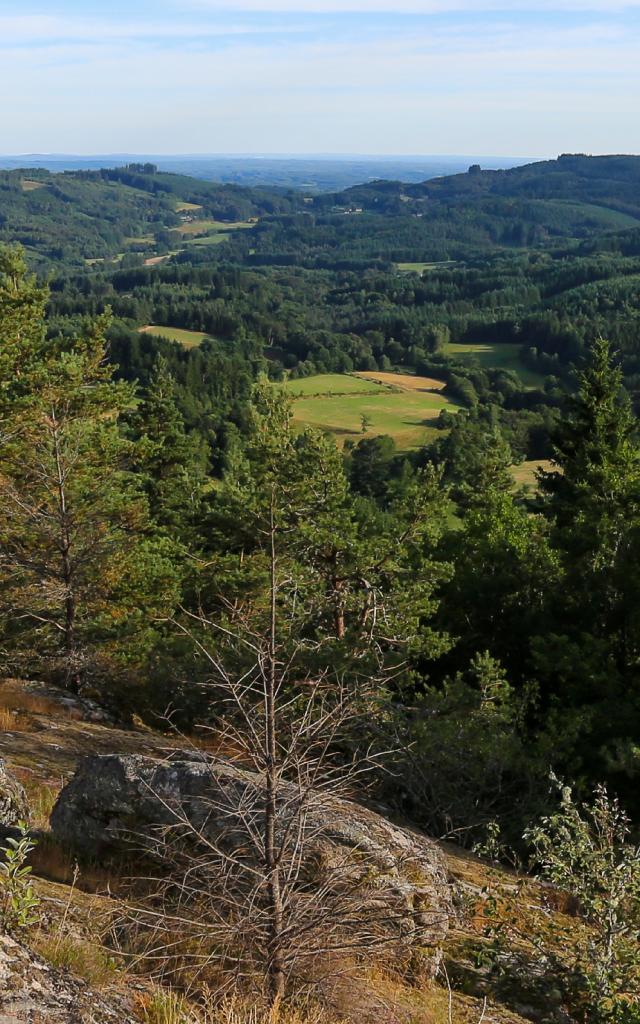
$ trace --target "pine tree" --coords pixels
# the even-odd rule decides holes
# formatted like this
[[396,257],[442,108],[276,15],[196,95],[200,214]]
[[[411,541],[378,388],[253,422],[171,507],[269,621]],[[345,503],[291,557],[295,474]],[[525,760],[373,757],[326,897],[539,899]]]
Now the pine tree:
[[34,276],[28,274],[23,252],[17,247],[0,247],[0,442],[4,447],[19,430],[21,422],[29,416],[29,405],[38,389],[35,378],[46,343],[45,312],[48,290],[38,285]]
[[160,356],[156,361],[145,393],[132,419],[132,424],[140,442],[137,446],[137,467],[143,475],[150,513],[154,521],[168,533],[192,546],[196,543],[195,534],[203,513],[203,501],[207,477],[208,452],[205,443],[195,434],[188,434],[176,400],[174,379],[169,371],[166,359]]
[[318,662],[330,660],[334,666],[359,664],[361,672],[406,663],[409,652],[431,658],[448,647],[448,641],[431,628],[430,621],[437,605],[436,590],[449,569],[432,558],[431,549],[442,528],[444,509],[438,476],[430,472],[418,477],[385,514],[365,499],[353,499],[341,455],[332,438],[310,429],[299,434],[292,425],[290,404],[269,384],[257,391],[254,429],[245,447],[232,459],[215,498],[213,546],[218,548],[208,567],[208,598],[230,614],[266,615],[268,584],[266,538],[270,535],[272,515],[276,517],[279,572],[285,580],[279,588],[278,614],[294,638],[306,637],[306,652]]
[[[130,468],[134,446],[121,434],[119,418],[136,403],[133,385],[113,379],[114,368],[106,361],[106,317],[98,320],[84,338],[77,338],[61,351],[48,346],[32,357],[45,330],[37,325],[37,309],[42,313],[41,297],[30,298],[32,286],[19,269],[11,289],[26,298],[21,304],[4,295],[0,311],[0,331],[4,337],[6,307],[9,338],[15,340],[14,364],[22,360],[21,339],[27,339],[29,374],[22,377],[20,388],[3,376],[3,417],[5,440],[0,457],[0,598],[4,615],[3,647],[17,663],[46,670],[76,690],[98,663],[98,652],[126,651],[125,637],[134,637],[138,653],[145,647],[141,639],[157,609],[170,607],[175,598],[175,575],[167,547],[150,535],[147,503]],[[8,373],[8,361],[1,368]]]
[[637,440],[637,423],[622,385],[621,369],[614,364],[608,342],[599,338],[592,347],[589,365],[578,374],[578,387],[555,438],[555,471],[541,474],[541,483],[546,498],[544,508],[551,521],[551,540],[558,552],[561,569],[559,584],[551,593],[547,631],[533,642],[537,673],[548,695],[570,709],[579,708],[587,728],[584,756],[590,760],[614,738],[637,736],[640,723],[640,587],[635,569],[640,557],[640,451]]
[[556,435],[554,460],[557,467],[553,472],[541,474],[541,485],[547,497],[546,510],[554,525],[554,542],[560,551],[565,573],[564,595],[574,626],[593,636],[617,638],[616,661],[622,670],[634,663],[640,653],[640,634],[630,629],[633,620],[638,627],[637,590],[629,570],[636,555],[640,525],[640,450],[637,439],[638,424],[631,409],[629,398],[622,388],[622,371],[614,364],[608,341],[599,338],[592,347],[590,363],[578,376],[578,390]]

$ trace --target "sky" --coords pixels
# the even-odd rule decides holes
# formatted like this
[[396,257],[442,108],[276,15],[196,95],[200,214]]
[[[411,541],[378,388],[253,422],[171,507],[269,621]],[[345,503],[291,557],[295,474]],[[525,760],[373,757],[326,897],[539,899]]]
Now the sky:
[[566,152],[640,152],[640,0],[234,0],[21,0],[0,0],[0,153],[105,153],[203,154],[226,153],[470,154],[539,157]]

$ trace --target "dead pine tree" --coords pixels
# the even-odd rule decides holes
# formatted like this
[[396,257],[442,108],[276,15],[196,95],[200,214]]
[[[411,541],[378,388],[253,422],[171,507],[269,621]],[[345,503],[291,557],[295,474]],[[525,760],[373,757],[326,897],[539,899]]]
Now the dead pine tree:
[[[146,936],[140,956],[155,958],[164,978],[189,967],[190,977],[216,977],[221,987],[247,985],[264,990],[271,1006],[279,1006],[292,979],[305,983],[373,956],[377,949],[404,955],[413,941],[396,869],[390,871],[378,817],[345,801],[364,792],[376,764],[366,740],[365,722],[385,715],[386,689],[405,661],[411,637],[399,631],[398,606],[406,599],[407,586],[397,541],[383,537],[379,546],[359,545],[357,525],[335,445],[320,435],[296,436],[290,428],[288,406],[269,395],[247,454],[235,464],[217,496],[225,547],[204,569],[200,611],[184,613],[173,625],[196,649],[212,720],[203,729],[212,753],[187,770],[199,778],[188,786],[189,800],[171,804],[171,818],[155,833],[155,851],[166,865],[150,900],[131,907],[131,918]],[[428,561],[424,576],[414,570],[411,580],[423,602],[432,600]],[[392,568],[401,576],[402,598],[395,595]],[[147,783],[162,797],[161,775]],[[417,856],[415,874],[433,869]],[[414,537],[406,523],[402,534]]]

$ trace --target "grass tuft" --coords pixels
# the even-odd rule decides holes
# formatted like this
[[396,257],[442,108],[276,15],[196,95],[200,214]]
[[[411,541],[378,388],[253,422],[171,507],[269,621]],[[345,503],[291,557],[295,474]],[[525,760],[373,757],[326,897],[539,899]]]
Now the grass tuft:
[[113,982],[118,970],[116,961],[101,947],[71,935],[45,935],[41,933],[34,943],[38,953],[50,964],[57,969],[68,971],[72,974],[83,979],[94,988],[102,988]]

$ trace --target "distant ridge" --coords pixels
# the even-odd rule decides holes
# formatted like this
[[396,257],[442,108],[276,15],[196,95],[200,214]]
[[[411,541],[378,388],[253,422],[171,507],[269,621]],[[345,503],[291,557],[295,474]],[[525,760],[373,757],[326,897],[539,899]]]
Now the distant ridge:
[[511,157],[441,155],[425,156],[342,156],[322,154],[308,156],[256,154],[240,155],[212,155],[200,154],[170,155],[117,153],[88,155],[30,153],[26,154],[0,156],[0,169],[42,168],[54,172],[80,170],[96,170],[133,163],[152,162],[162,171],[184,174],[204,180],[248,186],[272,186],[301,189],[313,192],[336,191],[358,184],[382,178],[417,183],[445,175],[460,173],[474,163],[495,168],[508,168],[524,163],[526,158]]

